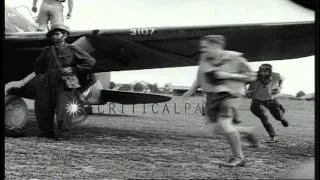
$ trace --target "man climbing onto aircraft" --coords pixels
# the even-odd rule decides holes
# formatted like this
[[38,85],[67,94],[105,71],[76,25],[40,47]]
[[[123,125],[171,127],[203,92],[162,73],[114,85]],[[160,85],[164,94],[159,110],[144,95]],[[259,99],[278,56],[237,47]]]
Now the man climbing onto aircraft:
[[[52,26],[51,30],[45,35],[52,41],[53,45],[45,48],[35,62],[35,73],[39,80],[36,87],[35,108],[36,118],[41,132],[40,136],[55,139],[64,139],[69,137],[73,115],[76,114],[80,103],[76,95],[76,88],[71,88],[66,85],[63,77],[71,73],[77,76],[81,73],[90,71],[96,62],[93,57],[81,49],[74,45],[68,44],[65,41],[69,34],[69,28],[64,25],[57,24]],[[58,131],[57,135],[54,131],[54,118],[55,110],[57,117]]]
[[[62,3],[66,1],[64,0],[43,0],[39,11],[37,22],[39,23],[39,27],[38,30],[40,31],[44,31],[48,26],[48,25],[49,20],[51,25],[56,24],[64,24],[63,11],[63,7]],[[73,8],[73,0],[68,0],[68,7],[69,11],[67,14],[66,18],[69,19],[71,16]],[[35,14],[37,11],[37,1],[39,0],[33,0],[33,3],[32,10]]]
[[259,68],[257,80],[250,83],[247,93],[247,97],[252,98],[250,109],[252,113],[260,119],[264,127],[268,133],[270,137],[269,143],[276,143],[278,140],[276,133],[272,125],[269,121],[266,110],[267,108],[275,119],[281,122],[284,127],[288,127],[289,125],[288,121],[284,117],[285,110],[281,104],[277,101],[276,97],[280,92],[284,78],[278,73],[272,72],[272,66],[269,64],[262,64]]
[[199,61],[199,66],[196,79],[190,89],[182,96],[186,97],[191,96],[200,86],[206,94],[206,115],[208,119],[210,128],[212,128],[214,134],[221,133],[225,135],[231,147],[232,153],[233,154],[230,160],[225,163],[220,164],[222,165],[232,167],[244,165],[244,157],[241,146],[240,133],[247,135],[244,137],[251,142],[252,147],[258,147],[258,141],[256,137],[249,128],[243,127],[236,127],[235,124],[239,122],[233,120],[238,120],[238,116],[239,96],[245,93],[245,83],[255,80],[256,74],[250,70],[246,60],[242,57],[242,53],[224,50],[225,40],[223,36],[219,35],[210,35],[203,37],[200,41],[200,49],[201,53]]

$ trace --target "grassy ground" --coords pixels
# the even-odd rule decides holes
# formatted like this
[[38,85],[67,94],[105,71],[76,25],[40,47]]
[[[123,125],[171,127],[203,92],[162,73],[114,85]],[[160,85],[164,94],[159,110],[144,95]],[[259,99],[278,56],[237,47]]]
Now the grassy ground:
[[[291,125],[287,128],[282,127],[281,123],[271,118],[271,121],[279,135],[280,141],[276,144],[266,144],[267,135],[260,121],[251,114],[248,109],[250,101],[244,98],[240,112],[243,121],[241,125],[256,127],[262,146],[256,149],[248,148],[244,142],[243,151],[248,162],[245,167],[237,168],[219,168],[218,163],[225,160],[230,153],[229,147],[225,139],[221,137],[212,138],[206,126],[206,122],[198,107],[203,101],[199,98],[189,98],[186,102],[178,97],[174,97],[170,102],[154,105],[152,111],[152,105],[135,105],[134,110],[132,106],[120,106],[120,104],[100,106],[99,111],[110,115],[92,115],[82,124],[74,128],[72,138],[67,141],[53,141],[36,137],[38,131],[33,113],[30,111],[28,127],[25,137],[17,138],[5,137],[5,173],[6,179],[49,179],[49,177],[57,179],[149,178],[173,178],[188,179],[192,178],[245,179],[269,179],[282,177],[287,171],[292,169],[314,156],[314,101],[279,100],[287,108],[286,116]],[[96,106],[94,112],[98,111]]]

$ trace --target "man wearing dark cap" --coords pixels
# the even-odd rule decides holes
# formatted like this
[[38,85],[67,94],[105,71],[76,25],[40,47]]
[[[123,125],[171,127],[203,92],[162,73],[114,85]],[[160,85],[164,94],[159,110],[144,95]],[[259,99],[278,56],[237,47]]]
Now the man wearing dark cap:
[[258,141],[255,136],[249,128],[235,126],[235,119],[238,119],[238,109],[240,101],[239,96],[244,95],[245,91],[245,83],[255,80],[256,74],[250,70],[246,60],[242,57],[242,53],[224,50],[225,42],[224,36],[218,35],[209,35],[204,37],[200,41],[200,49],[201,53],[199,61],[199,66],[196,79],[189,91],[188,91],[182,96],[186,97],[191,96],[200,86],[206,94],[206,115],[208,119],[208,124],[211,129],[212,127],[213,134],[222,133],[228,139],[232,152],[232,156],[228,162],[220,164],[222,165],[232,167],[244,165],[244,158],[241,146],[240,133],[246,135],[245,137],[251,142],[252,147],[258,147]]
[[276,97],[280,92],[284,78],[278,73],[272,72],[272,66],[269,64],[262,64],[259,68],[257,80],[250,83],[247,93],[247,97],[252,98],[250,109],[252,113],[260,119],[264,127],[268,133],[270,137],[269,143],[276,143],[278,140],[274,129],[272,125],[269,121],[266,110],[267,108],[275,119],[281,122],[284,127],[288,127],[288,123],[284,117],[285,110],[282,105],[278,102]]
[[[68,138],[71,127],[71,121],[73,116],[77,114],[80,103],[76,97],[76,88],[67,87],[64,82],[62,77],[66,74],[71,73],[76,75],[90,71],[96,62],[94,58],[75,45],[67,44],[65,41],[69,34],[69,29],[67,26],[60,24],[55,24],[47,34],[47,38],[51,40],[53,44],[52,46],[45,47],[38,58],[34,61],[34,71],[39,80],[36,87],[35,108],[36,118],[41,132],[40,136],[55,139],[61,139]],[[55,133],[54,128],[54,117],[56,111],[56,116],[58,128],[58,133]]]

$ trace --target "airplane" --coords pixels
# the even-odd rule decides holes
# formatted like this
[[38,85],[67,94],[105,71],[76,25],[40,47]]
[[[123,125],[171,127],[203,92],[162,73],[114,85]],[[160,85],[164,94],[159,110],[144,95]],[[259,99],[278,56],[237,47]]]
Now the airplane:
[[[236,51],[243,52],[248,61],[259,61],[288,59],[304,57],[314,55],[314,42],[315,34],[313,21],[306,22],[278,23],[251,24],[177,27],[151,27],[141,28],[105,30],[101,29],[71,31],[67,41],[77,45],[89,53],[98,60],[92,71],[93,73],[129,70],[149,69],[158,68],[192,66],[197,65],[197,60],[199,56],[198,45],[200,38],[206,35],[215,34],[220,34],[227,37],[227,48]],[[3,69],[4,83],[22,79],[33,71],[32,62],[39,54],[42,48],[51,43],[45,38],[45,32],[36,32],[36,26],[16,10],[6,6],[5,11],[5,31]],[[21,98],[34,99],[36,78],[35,78],[22,88],[16,89],[12,89],[5,98],[5,117],[6,132],[22,133],[27,120],[26,119],[28,107]],[[153,103],[169,101],[171,97],[162,95],[155,94],[135,93],[104,89],[98,92],[98,96],[89,103],[92,105],[104,104],[108,102],[114,102],[124,104]],[[84,115],[81,120],[85,119],[88,116]]]

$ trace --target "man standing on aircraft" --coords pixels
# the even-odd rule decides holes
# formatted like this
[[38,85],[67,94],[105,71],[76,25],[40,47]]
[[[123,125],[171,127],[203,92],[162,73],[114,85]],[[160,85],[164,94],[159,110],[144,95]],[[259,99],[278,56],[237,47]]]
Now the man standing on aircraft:
[[[68,44],[65,41],[69,34],[69,29],[67,26],[58,24],[52,26],[51,30],[47,33],[47,38],[51,39],[53,44],[52,46],[45,47],[34,63],[35,67],[34,71],[39,80],[36,87],[35,108],[36,118],[41,132],[40,136],[49,138],[58,139],[68,138],[71,127],[72,119],[74,114],[78,113],[77,108],[79,108],[78,100],[76,97],[76,89],[66,87],[62,77],[65,75],[70,73],[78,75],[78,74],[90,71],[96,62],[93,57],[81,49],[74,45]],[[58,129],[58,135],[54,131],[54,118],[55,110],[56,110]]]
[[248,89],[247,96],[252,99],[251,105],[250,109],[252,113],[260,119],[264,127],[268,133],[270,137],[269,143],[276,143],[278,140],[274,129],[271,123],[269,122],[268,117],[266,110],[267,108],[271,112],[272,116],[277,120],[281,122],[284,127],[288,127],[288,123],[284,117],[285,110],[281,104],[276,100],[276,96],[280,93],[281,88],[284,78],[278,73],[272,72],[272,66],[269,64],[262,64],[259,68],[258,74],[258,78],[250,84]]
[[231,159],[227,162],[220,165],[232,167],[244,165],[244,158],[241,146],[240,134],[244,133],[246,138],[252,143],[252,147],[258,147],[258,141],[255,136],[249,128],[241,127],[236,127],[235,125],[238,119],[239,96],[245,93],[245,83],[255,80],[256,74],[250,70],[246,60],[242,57],[242,53],[224,50],[225,40],[223,36],[219,35],[210,35],[203,37],[200,41],[200,49],[201,53],[199,61],[199,66],[196,79],[189,91],[188,91],[182,96],[186,97],[191,96],[195,92],[197,88],[201,87],[206,94],[206,115],[208,118],[210,127],[213,131],[213,134],[222,133],[226,136],[230,145],[233,154]]
[[[48,25],[49,20],[51,25],[56,24],[64,24],[63,11],[64,6],[63,8],[62,2],[65,2],[65,0],[43,0],[40,8],[37,21],[38,21],[39,25],[39,31],[44,31],[48,26]],[[68,7],[69,11],[67,14],[66,18],[69,19],[71,16],[73,8],[73,0],[68,0]],[[37,0],[33,0],[33,5],[32,10],[35,14],[37,11]]]

